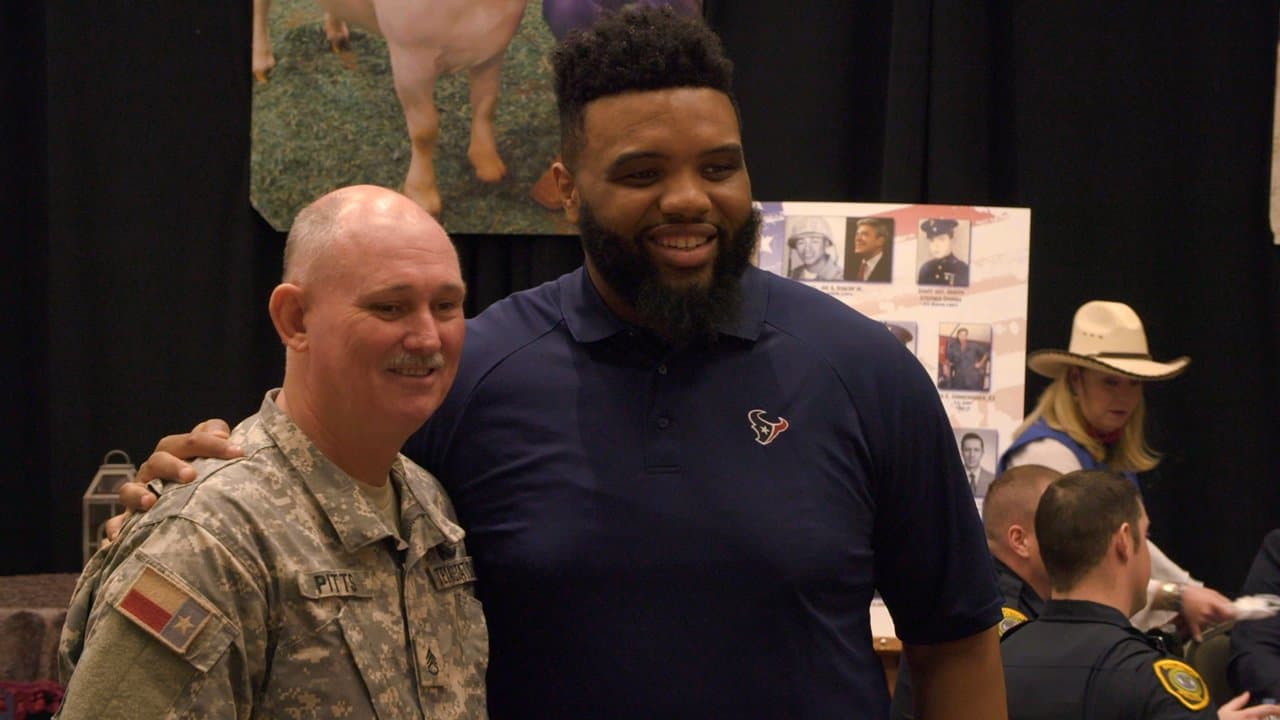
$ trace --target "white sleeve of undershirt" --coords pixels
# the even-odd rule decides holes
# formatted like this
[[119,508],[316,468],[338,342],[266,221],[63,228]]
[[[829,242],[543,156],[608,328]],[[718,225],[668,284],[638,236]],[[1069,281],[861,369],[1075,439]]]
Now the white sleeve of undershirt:
[[1160,586],[1166,582],[1203,586],[1202,582],[1192,577],[1190,573],[1175,563],[1154,543],[1147,541],[1150,552],[1152,569],[1147,591],[1147,605],[1131,618],[1131,623],[1142,630],[1159,627],[1173,620],[1177,615],[1172,612],[1152,609],[1152,604],[1159,593]]
[[1069,448],[1061,442],[1052,438],[1040,438],[1029,443],[1018,449],[1011,454],[1007,464],[1008,468],[1024,465],[1040,465],[1065,474],[1071,472],[1082,469],[1080,462]]

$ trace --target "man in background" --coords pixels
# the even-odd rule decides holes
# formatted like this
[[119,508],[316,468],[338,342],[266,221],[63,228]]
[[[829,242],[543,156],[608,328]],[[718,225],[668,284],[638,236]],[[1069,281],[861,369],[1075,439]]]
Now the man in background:
[[1202,678],[1190,666],[1164,651],[1157,641],[1134,627],[1127,618],[1145,606],[1151,559],[1146,537],[1150,524],[1135,486],[1119,474],[1103,470],[1069,472],[1048,486],[1041,499],[1035,517],[1036,536],[1051,588],[1051,597],[1036,620],[1018,625],[1005,634],[1001,644],[1007,683],[1009,716],[1012,720],[1077,717],[1095,720],[1165,718],[1263,718],[1280,711],[1280,707],[1269,705],[1240,710],[1249,699],[1246,693],[1217,708]]
[[1061,473],[1042,466],[1027,465],[1007,470],[990,485],[983,506],[983,521],[988,547],[994,560],[998,584],[1005,598],[1001,634],[1041,614],[1045,601],[1050,595],[1050,583],[1040,552],[1035,529],[1035,516],[1039,501],[1044,491]]

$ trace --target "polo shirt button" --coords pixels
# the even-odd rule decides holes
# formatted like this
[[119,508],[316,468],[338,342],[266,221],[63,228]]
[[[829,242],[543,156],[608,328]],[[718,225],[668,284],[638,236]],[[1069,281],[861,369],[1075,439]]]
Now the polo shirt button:
[[661,375],[666,375],[668,372],[668,367],[664,364],[660,364],[657,369],[657,372]]
[[659,417],[656,422],[659,429],[667,429],[669,426],[671,421],[665,417]]

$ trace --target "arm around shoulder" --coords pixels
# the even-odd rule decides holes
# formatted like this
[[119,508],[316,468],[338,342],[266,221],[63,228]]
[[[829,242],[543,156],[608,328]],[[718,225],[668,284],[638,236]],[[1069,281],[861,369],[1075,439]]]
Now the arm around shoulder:
[[916,717],[922,720],[945,717],[951,720],[1003,720],[1007,715],[1005,687],[997,631],[994,626],[975,634],[952,641],[934,644],[909,644],[903,646],[914,678]]

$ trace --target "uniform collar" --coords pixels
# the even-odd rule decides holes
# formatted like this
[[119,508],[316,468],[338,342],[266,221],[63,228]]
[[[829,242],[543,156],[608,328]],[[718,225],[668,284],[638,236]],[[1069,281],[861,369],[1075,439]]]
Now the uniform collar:
[[[609,309],[592,283],[584,266],[561,277],[558,281],[562,313],[569,331],[578,343],[592,343],[628,330],[631,326],[619,318]],[[739,311],[734,317],[721,323],[718,329],[721,333],[749,341],[755,341],[761,333],[767,306],[770,279],[766,272],[749,266],[742,277],[742,299]]]
[[1111,606],[1090,601],[1059,599],[1051,599],[1045,603],[1044,612],[1040,615],[1040,620],[1051,620],[1063,622],[1099,622],[1113,625],[1126,629],[1134,629],[1126,616],[1119,610]]
[[1033,618],[1038,616],[1044,612],[1044,601],[1032,587],[1021,578],[1018,574],[997,558],[993,557],[997,578],[997,583],[1003,595],[1007,598],[1017,598],[1017,609]]
[[[378,513],[353,483],[359,482],[330,461],[274,402],[279,389],[268,392],[262,403],[258,416],[263,430],[284,456],[330,522],[346,550],[352,551],[391,535]],[[444,542],[456,543],[464,536],[462,529],[450,520],[433,502],[426,489],[408,481],[403,457],[397,455],[390,470],[390,482],[396,483],[400,497],[400,513],[412,545],[429,547]],[[425,524],[417,522],[420,518],[427,520]]]

